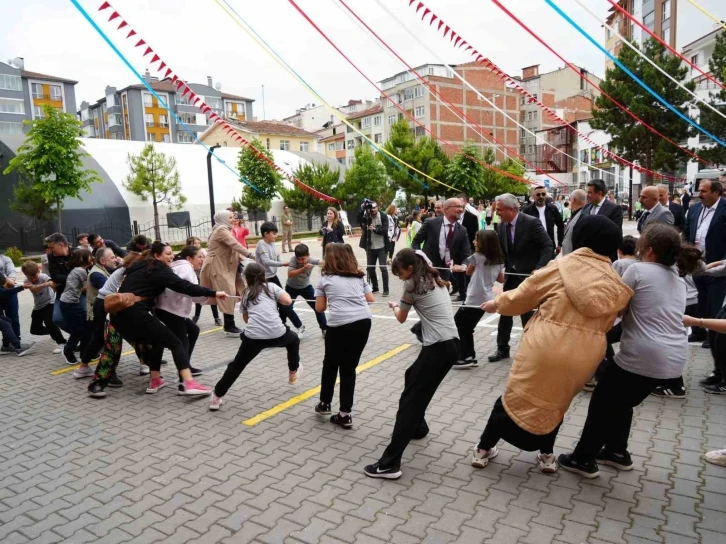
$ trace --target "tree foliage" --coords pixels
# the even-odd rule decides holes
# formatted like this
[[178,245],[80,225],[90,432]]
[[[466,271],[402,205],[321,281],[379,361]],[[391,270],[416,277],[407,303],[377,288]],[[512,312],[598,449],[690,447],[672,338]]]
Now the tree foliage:
[[[23,144],[19,147],[16,155],[10,162],[4,173],[8,174],[17,170],[22,182],[47,203],[53,203],[57,214],[58,230],[62,229],[61,218],[64,200],[68,198],[81,198],[81,191],[91,191],[91,183],[102,181],[97,173],[84,167],[81,159],[88,154],[80,149],[81,123],[72,115],[46,105],[42,109],[45,117],[25,122],[32,126]],[[22,195],[28,196],[26,189],[20,189]],[[41,201],[37,198],[32,200],[36,205]]]
[[[525,195],[529,190],[529,185],[490,169],[484,169],[483,190],[481,197],[489,199],[493,198],[501,194],[508,193],[516,195]],[[508,159],[496,166],[497,169],[523,179],[526,170],[525,166],[520,162]],[[494,165],[495,155],[493,149],[487,148],[483,158],[484,162],[490,165]]]
[[[600,95],[596,100],[591,127],[606,131],[611,137],[611,147],[622,151],[629,160],[638,160],[643,167],[657,171],[674,171],[688,158],[685,153],[652,132],[605,97]],[[686,122],[664,106],[620,68],[616,67],[607,71],[600,88],[662,134],[676,142],[684,141],[689,135],[689,126]],[[670,104],[684,115],[688,115],[687,101],[692,97],[629,48],[623,46],[618,57],[619,61]],[[663,45],[653,40],[644,43],[643,53],[679,82],[684,82],[688,73],[687,68],[683,67],[679,58],[668,54]],[[683,84],[692,91],[695,87],[694,81]]]
[[10,202],[10,208],[15,211],[23,215],[39,221],[49,221],[56,217],[56,211],[55,206],[52,202],[48,202],[42,194],[35,190],[32,184],[25,180],[22,180],[13,188],[14,200]]
[[346,170],[345,179],[337,191],[338,198],[349,205],[358,205],[365,197],[384,203],[391,201],[395,192],[388,180],[385,168],[372,151],[368,145],[363,145],[355,148],[355,162]]
[[176,160],[172,157],[168,157],[163,153],[156,150],[152,143],[145,145],[139,155],[128,154],[128,162],[130,171],[123,185],[127,190],[141,198],[144,202],[151,201],[154,212],[154,219],[155,239],[160,240],[158,204],[166,204],[172,209],[180,207],[186,202],[186,198],[183,194],[180,179],[176,167]]
[[[713,53],[709,61],[709,69],[713,77],[722,83],[726,82],[726,32],[722,32],[717,35]],[[705,107],[700,108],[700,125],[705,129],[723,141],[726,141],[726,120],[711,110]],[[697,151],[699,156],[715,164],[726,165],[726,148],[719,145],[714,145],[709,148]],[[726,115],[726,90],[709,93],[710,104],[722,113]]]
[[252,146],[269,159],[274,162],[274,158],[272,154],[258,138],[253,138],[251,146],[245,146],[240,149],[237,167],[240,174],[259,190],[254,189],[245,184],[240,202],[247,209],[256,212],[266,212],[270,210],[272,200],[280,192],[282,176],[272,165],[258,156],[258,152],[254,150]]
[[482,158],[476,145],[472,142],[466,142],[454,156],[447,166],[445,171],[447,183],[475,198],[483,194],[485,190],[484,183],[486,168],[479,162]]
[[[320,192],[332,196],[341,176],[337,169],[333,170],[327,163],[304,163],[293,172],[294,176],[302,182]],[[291,189],[282,188],[280,192],[285,204],[293,210],[304,213],[311,217],[315,215],[324,216],[329,203],[293,185]]]

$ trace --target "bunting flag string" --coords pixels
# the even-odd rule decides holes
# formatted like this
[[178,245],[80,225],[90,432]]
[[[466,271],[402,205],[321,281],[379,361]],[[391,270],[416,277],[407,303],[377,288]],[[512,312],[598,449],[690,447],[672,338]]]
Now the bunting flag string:
[[[344,0],[338,0],[341,5],[384,47],[422,82],[422,84],[428,88],[433,95],[461,120],[472,125],[477,127],[480,131],[480,136],[484,137],[482,132],[486,133],[503,148],[513,154],[525,163],[531,166],[533,170],[552,179],[559,184],[565,184],[550,174],[545,172],[539,168],[533,163],[527,160],[514,150],[498,140],[488,131],[478,124],[468,116],[459,108],[453,104],[447,99],[417,71],[399,55],[366,23],[357,14]],[[520,127],[525,128],[517,122],[517,121],[495,106],[496,109],[511,120]],[[335,5],[339,5],[337,1],[333,0]],[[557,152],[563,152],[554,148]]]
[[[561,118],[551,109],[530,93],[516,80],[508,75],[489,59],[480,53],[476,48],[472,46],[471,55],[477,63],[481,64],[488,68],[499,77],[507,82],[508,86],[514,89],[522,95],[527,97],[528,103],[536,105],[544,112],[560,124],[575,133],[587,143],[593,147],[600,150],[602,154],[624,166],[628,166],[634,170],[657,178],[680,182],[684,182],[683,178],[668,175],[653,171],[632,162],[601,146]],[[568,61],[545,42],[497,0],[492,0],[495,4],[526,31],[560,59],[571,69],[577,72],[581,77],[634,119],[648,129],[695,159],[707,165],[712,165],[694,153],[684,148],[649,125],[617,101],[604,92],[593,82],[581,74],[579,69]],[[440,29],[443,22],[440,16],[436,15]],[[430,26],[434,23],[429,21]]]
[[[210,118],[216,123],[221,125],[226,133],[234,139],[252,150],[257,158],[267,163],[275,170],[290,181],[300,189],[322,200],[332,203],[341,204],[339,200],[323,193],[309,186],[277,166],[273,160],[268,157],[247,140],[241,136],[234,127],[216,113],[211,113]],[[210,107],[194,93],[178,75],[174,74],[171,84],[176,84],[178,90],[183,90],[182,96],[189,94],[191,102],[205,114],[211,111]],[[165,67],[168,75],[174,73],[155,51],[143,39],[139,39],[135,46],[136,48],[146,45],[147,47],[143,55],[145,58],[149,53],[154,53],[151,61],[152,65],[161,61],[156,71],[161,72]],[[97,11],[113,9],[109,1],[104,1]],[[109,21],[119,17],[118,12],[114,10]]]
[[687,1],[709,18],[716,24],[726,29],[726,23],[722,20],[720,20],[708,11],[693,0],[689,0]]
[[[367,81],[404,115],[422,128],[434,139],[439,141],[458,152],[462,151],[453,144],[439,137],[404,108],[394,100],[359,68],[320,28],[294,0],[287,0],[295,9],[336,51]],[[531,184],[531,180],[527,180],[495,167],[468,154],[463,155],[475,161],[484,167],[518,181]]]

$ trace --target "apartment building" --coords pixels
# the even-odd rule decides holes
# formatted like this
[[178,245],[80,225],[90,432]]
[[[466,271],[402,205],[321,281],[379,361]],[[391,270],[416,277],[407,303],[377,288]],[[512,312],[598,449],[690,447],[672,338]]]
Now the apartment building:
[[[208,116],[212,113],[203,114],[191,101],[188,93],[185,97],[169,79],[160,80],[151,76],[147,70],[145,77],[150,86],[175,113],[186,127],[182,126],[144,85],[137,84],[118,89],[110,86],[105,88],[105,96],[92,105],[87,102],[83,102],[78,113],[86,136],[92,138],[179,143],[193,143],[195,139],[191,132],[198,137],[213,123]],[[207,84],[187,83],[188,87],[203,100],[216,113],[235,120],[244,121],[253,118],[252,107],[253,99],[221,92],[219,85],[214,87],[212,77],[207,77]]]
[[43,116],[42,105],[48,105],[72,114],[76,112],[75,92],[74,87],[78,82],[66,78],[33,72],[25,70],[23,59],[18,58],[8,63],[0,62],[0,134],[24,134],[29,130],[29,126],[24,125],[23,121],[36,119]]
[[[355,148],[368,142],[367,138],[375,144],[380,146],[385,142],[384,129],[383,108],[379,103],[372,107],[356,113],[351,114],[347,118],[350,124],[356,128],[359,132],[346,125],[345,142],[344,148],[345,154],[345,165],[351,165],[355,156]],[[336,139],[336,148],[339,145]]]
[[[247,141],[257,138],[264,144],[267,149],[274,150],[292,151],[308,153],[315,151],[318,138],[316,134],[298,128],[284,123],[269,121],[241,121],[227,118],[228,123]],[[218,144],[224,147],[241,147],[241,143],[235,139],[233,134],[229,134],[221,124],[215,123],[199,136],[201,142],[209,146]]]
[[[632,15],[646,27],[675,49],[677,41],[677,0],[619,0],[618,5]],[[608,11],[607,24],[632,43],[640,46],[650,38],[649,34],[611,5]],[[617,56],[623,46],[621,38],[605,27],[605,47],[612,55]],[[605,63],[605,69],[612,69],[615,65],[608,58]]]
[[[395,102],[417,119],[421,126],[409,120],[412,134],[417,138],[431,133],[459,147],[467,141],[474,141],[483,151],[489,147],[494,148],[497,160],[502,160],[512,155],[491,138],[490,134],[511,149],[516,149],[518,143],[516,125],[462,83],[447,66],[440,64],[425,64],[414,69],[436,90],[436,94],[430,92],[429,87],[423,84],[412,71],[401,72],[383,80],[379,84],[384,92]],[[515,119],[519,113],[519,95],[489,69],[473,62],[451,67],[476,89],[499,108]],[[382,141],[387,139],[392,125],[399,119],[408,118],[393,103],[381,96],[383,130]],[[443,97],[463,112],[472,122],[464,121],[436,96]],[[447,146],[442,146],[447,154],[452,155],[455,151]],[[484,134],[474,125],[479,125],[485,130]]]

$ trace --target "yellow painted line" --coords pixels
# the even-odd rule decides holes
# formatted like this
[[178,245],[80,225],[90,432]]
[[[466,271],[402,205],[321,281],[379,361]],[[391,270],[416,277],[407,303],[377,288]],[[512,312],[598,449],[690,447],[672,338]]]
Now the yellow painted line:
[[[317,386],[304,392],[253,417],[240,423],[247,426],[253,426],[276,415],[281,412],[320,393],[321,387]],[[411,344],[403,344],[357,367],[355,372],[358,374],[389,359],[411,347]],[[335,383],[339,383],[339,378]]]
[[[50,374],[54,376],[60,375],[69,372],[73,371],[80,367],[80,364],[76,364],[74,365],[69,365],[63,368],[52,371]],[[219,331],[223,329],[222,327],[217,327],[201,332],[199,336]],[[134,350],[129,350],[121,353],[121,357],[129,355],[136,353]],[[90,366],[94,366],[94,363],[98,363],[98,359],[93,359],[89,365]]]

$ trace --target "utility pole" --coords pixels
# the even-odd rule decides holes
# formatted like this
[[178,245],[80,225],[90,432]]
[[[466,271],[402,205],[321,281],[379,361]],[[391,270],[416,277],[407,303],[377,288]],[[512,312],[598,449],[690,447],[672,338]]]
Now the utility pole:
[[214,227],[215,204],[214,199],[212,168],[211,160],[214,150],[221,147],[221,144],[216,144],[209,148],[207,159],[208,181],[210,207],[211,223],[212,227]]

